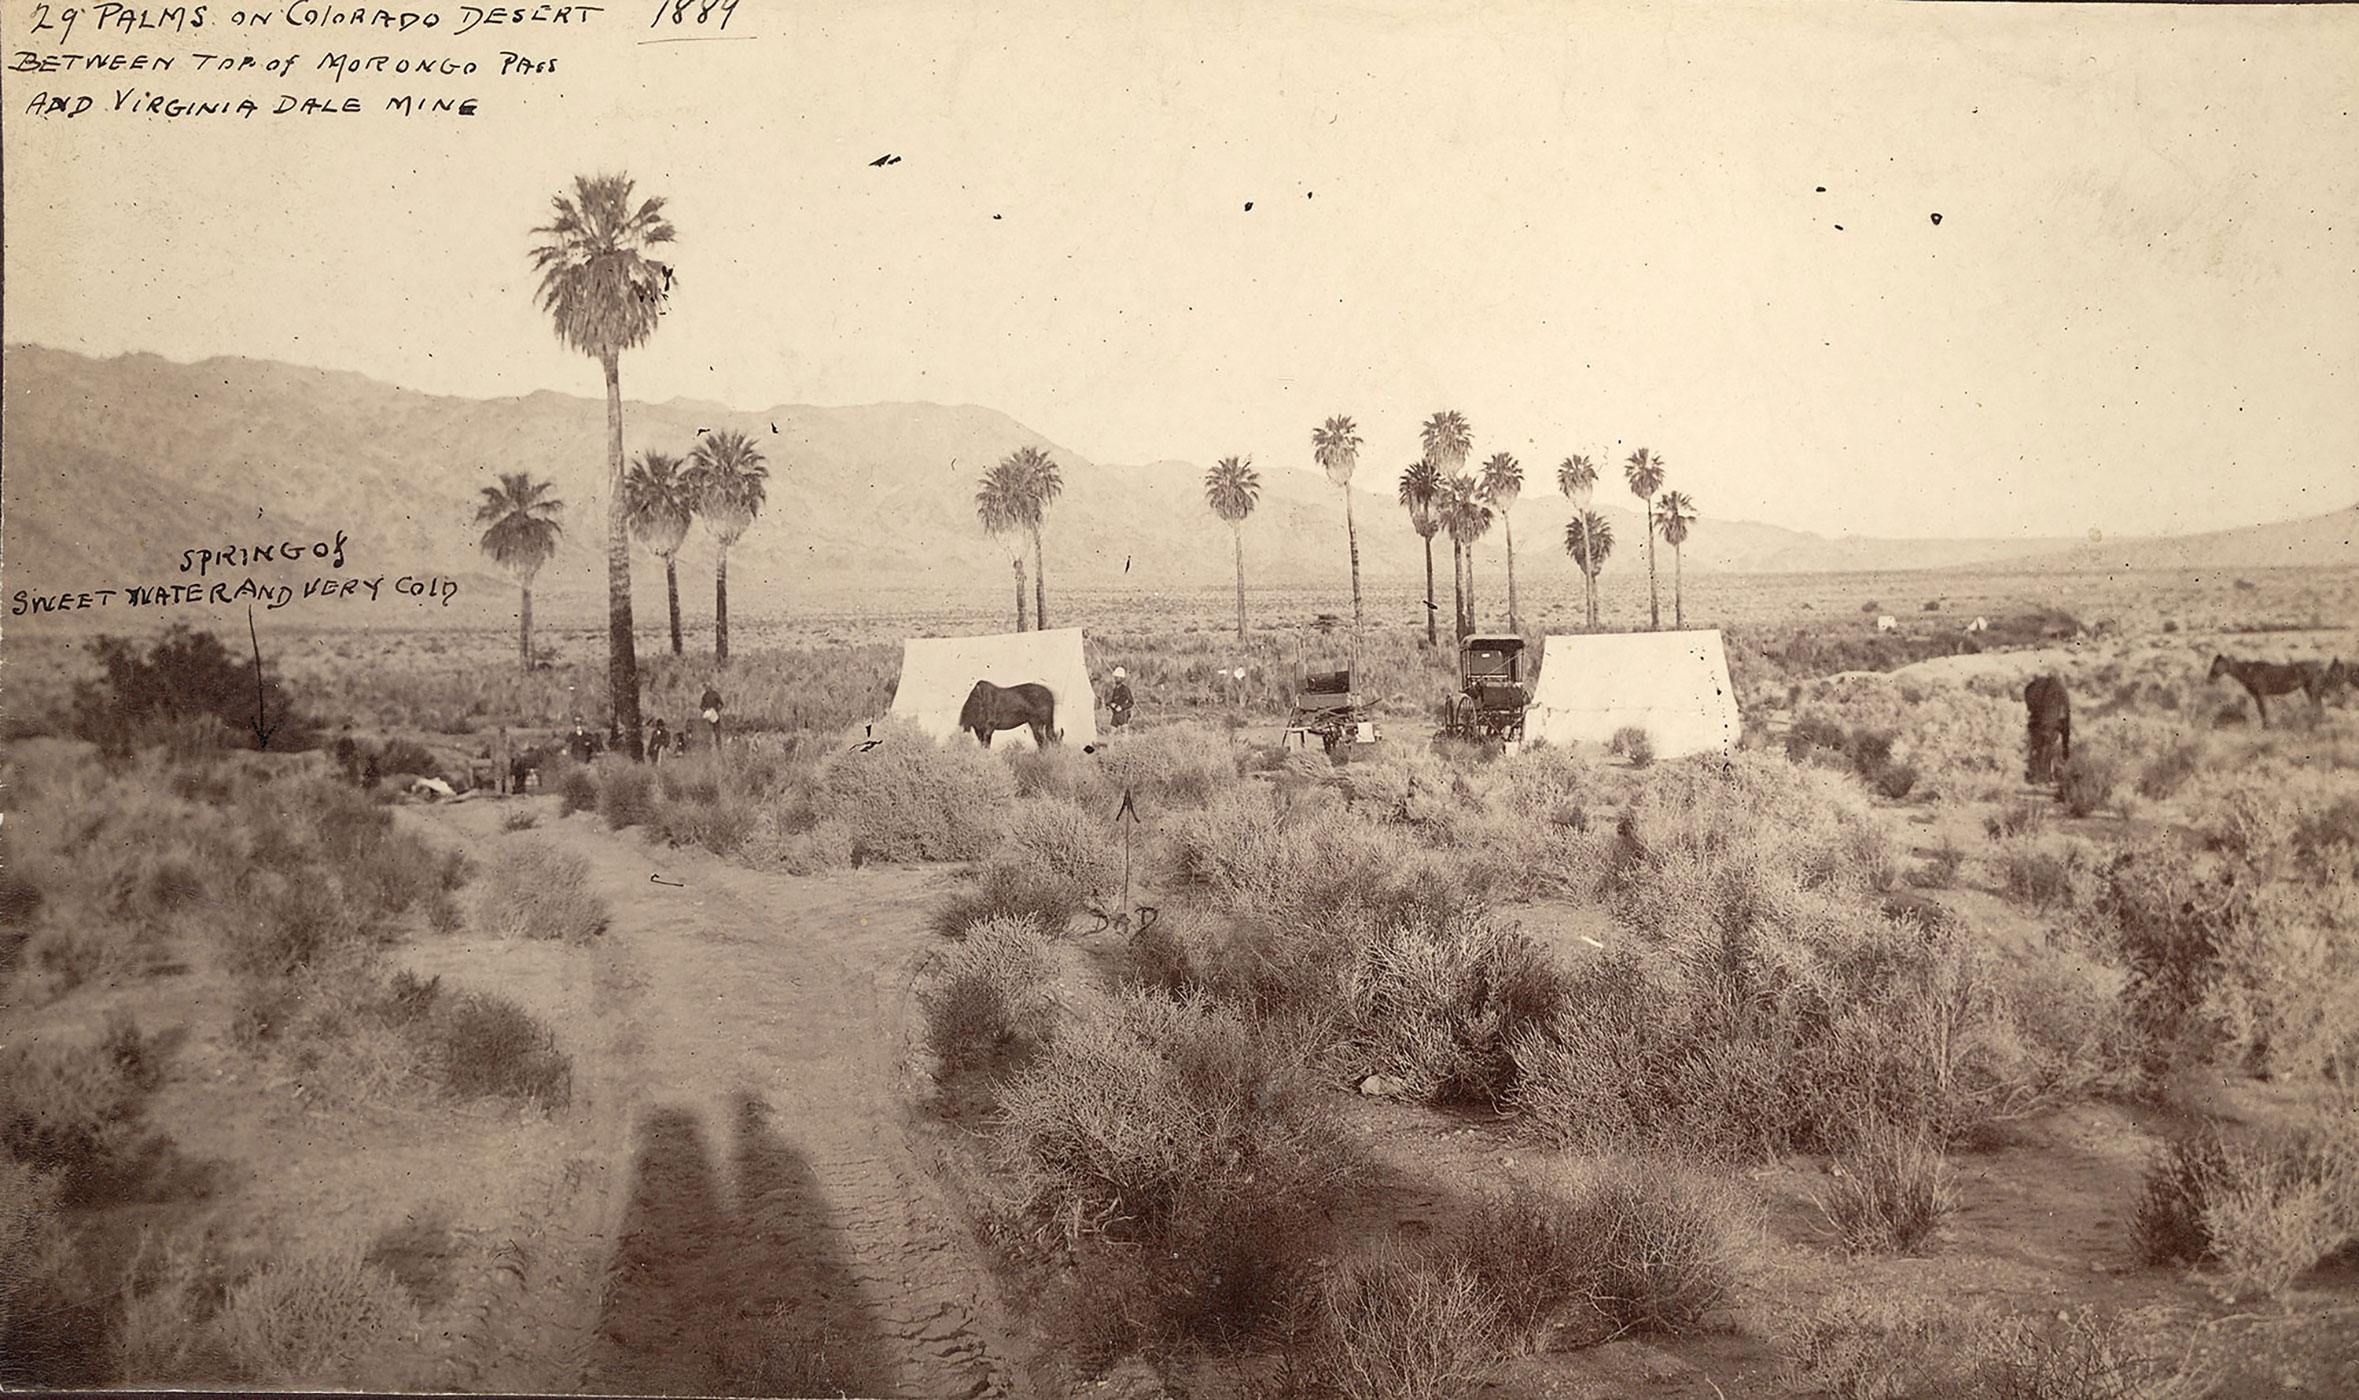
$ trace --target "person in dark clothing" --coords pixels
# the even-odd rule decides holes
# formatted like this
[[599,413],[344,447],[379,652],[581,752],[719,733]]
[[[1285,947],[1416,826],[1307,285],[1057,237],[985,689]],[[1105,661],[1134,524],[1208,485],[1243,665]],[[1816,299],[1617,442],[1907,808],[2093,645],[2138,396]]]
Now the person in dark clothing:
[[1134,704],[1134,697],[1124,668],[1117,666],[1113,672],[1113,683],[1106,696],[1111,726],[1117,729],[1125,727],[1130,719]]
[[587,728],[578,714],[574,718],[572,731],[568,738],[568,748],[575,761],[585,765],[591,762],[597,750],[597,738]]
[[648,754],[650,762],[659,764],[669,747],[670,739],[668,729],[663,719],[658,716],[651,724],[648,737]]
[[719,730],[723,704],[723,698],[717,688],[717,682],[709,682],[699,703],[700,716],[707,725],[712,745],[717,749],[719,742]]

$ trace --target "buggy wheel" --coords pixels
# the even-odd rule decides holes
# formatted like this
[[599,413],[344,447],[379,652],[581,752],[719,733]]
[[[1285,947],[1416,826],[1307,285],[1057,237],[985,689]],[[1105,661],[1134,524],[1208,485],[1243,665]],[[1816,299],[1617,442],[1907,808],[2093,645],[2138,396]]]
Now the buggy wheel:
[[1472,740],[1481,738],[1479,709],[1472,695],[1459,694],[1451,703],[1447,730],[1453,737]]

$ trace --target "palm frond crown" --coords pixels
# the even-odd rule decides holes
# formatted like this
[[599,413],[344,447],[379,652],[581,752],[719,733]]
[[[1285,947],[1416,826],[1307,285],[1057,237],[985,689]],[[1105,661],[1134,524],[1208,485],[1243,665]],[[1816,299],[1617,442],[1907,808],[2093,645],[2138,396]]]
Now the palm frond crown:
[[1362,442],[1356,432],[1356,425],[1350,416],[1335,415],[1313,432],[1314,456],[1333,485],[1347,486],[1352,478]]
[[1611,553],[1614,545],[1614,535],[1610,521],[1595,511],[1585,511],[1567,523],[1565,534],[1565,550],[1584,574],[1594,574]]
[[1498,451],[1484,462],[1481,475],[1482,496],[1490,505],[1503,512],[1510,510],[1519,498],[1524,484],[1524,475],[1520,464],[1512,454]]
[[623,482],[624,511],[631,531],[657,556],[667,558],[678,551],[693,520],[695,504],[692,485],[677,455],[654,451],[640,453],[627,470]]
[[725,545],[735,543],[766,503],[766,483],[769,473],[761,452],[745,434],[732,430],[709,433],[694,449],[685,474],[696,513],[705,517]]
[[1675,547],[1682,546],[1689,533],[1690,526],[1696,517],[1692,500],[1684,492],[1672,491],[1664,494],[1659,505],[1659,528],[1663,538]]
[[1248,455],[1242,459],[1233,456],[1223,458],[1207,472],[1204,483],[1207,503],[1218,516],[1233,527],[1240,526],[1256,506],[1261,490],[1261,483]]
[[672,279],[671,265],[649,256],[649,250],[675,239],[674,228],[662,217],[663,198],[650,198],[632,207],[633,182],[624,175],[577,176],[573,195],[556,195],[552,223],[532,231],[548,240],[532,250],[532,261],[541,278],[537,297],[562,342],[591,356],[603,358],[640,345],[650,337],[662,315]]
[[553,555],[564,529],[557,516],[565,504],[551,495],[553,483],[533,481],[527,473],[501,473],[498,486],[483,486],[475,523],[489,526],[479,541],[479,548],[499,565],[527,582]]
[[1430,539],[1441,527],[1440,505],[1443,488],[1441,474],[1432,462],[1422,458],[1405,469],[1398,484],[1398,500],[1409,512],[1414,530],[1420,537]]
[[1421,427],[1421,442],[1424,457],[1444,474],[1453,474],[1463,467],[1471,449],[1471,428],[1463,415],[1454,410],[1444,410],[1433,414]]

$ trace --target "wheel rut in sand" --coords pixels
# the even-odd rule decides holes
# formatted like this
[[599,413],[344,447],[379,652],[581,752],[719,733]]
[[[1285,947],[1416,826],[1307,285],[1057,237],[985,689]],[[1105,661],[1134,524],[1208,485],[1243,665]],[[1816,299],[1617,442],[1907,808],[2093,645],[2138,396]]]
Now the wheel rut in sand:
[[[805,880],[730,867],[700,852],[658,850],[575,818],[530,833],[589,859],[591,889],[609,902],[613,919],[598,948],[593,1020],[563,1032],[576,1051],[576,1097],[609,1162],[602,1203],[585,1202],[585,1230],[612,1242],[601,1278],[548,1281],[576,1290],[572,1317],[552,1328],[573,1337],[550,1348],[581,1388],[602,1392],[973,1396],[1009,1394],[1019,1383],[989,1273],[910,1142],[904,1066],[916,1021],[908,984],[911,963],[931,941],[923,916],[938,875],[887,868]],[[489,838],[490,816],[449,809],[449,828]]]

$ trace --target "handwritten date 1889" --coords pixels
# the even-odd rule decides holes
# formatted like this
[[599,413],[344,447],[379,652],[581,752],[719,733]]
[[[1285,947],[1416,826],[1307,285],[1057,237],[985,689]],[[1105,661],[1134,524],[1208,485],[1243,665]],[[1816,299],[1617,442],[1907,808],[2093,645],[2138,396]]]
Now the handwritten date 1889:
[[739,0],[659,0],[650,28],[664,28],[667,24],[674,27],[692,25],[701,27],[709,25],[716,33],[725,30]]

